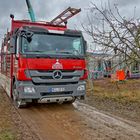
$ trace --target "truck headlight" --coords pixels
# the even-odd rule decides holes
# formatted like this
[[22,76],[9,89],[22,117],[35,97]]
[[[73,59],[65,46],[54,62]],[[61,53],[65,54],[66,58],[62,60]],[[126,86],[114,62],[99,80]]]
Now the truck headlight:
[[24,87],[24,92],[27,93],[35,93],[35,91],[34,87]]
[[80,85],[79,87],[78,85],[77,91],[84,91],[85,89],[85,85]]

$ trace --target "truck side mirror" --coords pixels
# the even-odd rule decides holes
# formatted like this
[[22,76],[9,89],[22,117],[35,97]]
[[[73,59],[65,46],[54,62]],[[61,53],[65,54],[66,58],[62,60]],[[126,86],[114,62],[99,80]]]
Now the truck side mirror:
[[13,36],[10,40],[10,53],[12,54],[16,54],[16,45],[15,38]]

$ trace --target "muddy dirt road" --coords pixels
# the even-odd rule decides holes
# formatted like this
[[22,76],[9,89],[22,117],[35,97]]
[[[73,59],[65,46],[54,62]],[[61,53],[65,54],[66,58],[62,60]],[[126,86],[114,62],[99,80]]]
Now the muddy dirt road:
[[[8,108],[9,106],[10,111],[7,112],[8,115],[8,112],[10,117],[14,116],[14,121],[17,125],[16,128],[19,128],[22,138],[18,139],[21,140],[76,140],[140,140],[140,123],[138,122],[134,122],[114,116],[106,112],[102,112],[91,106],[84,103],[81,103],[77,101],[71,105],[69,104],[38,104],[32,105],[28,108],[24,109],[16,109],[11,102],[2,89],[0,89],[2,106],[3,105]],[[2,112],[0,112],[0,115],[2,115]],[[26,133],[22,134],[22,131]],[[7,110],[3,108],[3,110],[5,110],[6,111]]]
[[72,105],[63,105],[65,104],[60,105],[56,104],[44,105],[37,105],[33,106],[29,107],[31,108],[18,110],[21,116],[30,129],[38,136],[40,140],[93,140],[103,140],[101,139],[110,140],[139,140],[140,138],[140,124],[121,119],[121,118],[116,117],[109,114],[103,113],[96,109],[88,105],[81,103],[77,101]]

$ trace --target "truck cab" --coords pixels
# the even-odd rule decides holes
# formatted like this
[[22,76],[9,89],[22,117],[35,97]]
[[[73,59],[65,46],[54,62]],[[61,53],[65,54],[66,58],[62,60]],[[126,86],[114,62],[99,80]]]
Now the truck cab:
[[12,20],[12,28],[10,34],[10,39],[9,37],[10,46],[9,44],[11,54],[10,61],[11,61],[10,68],[10,95],[13,99],[15,104],[19,107],[25,106],[27,103],[35,101],[35,102],[44,103],[59,102],[57,103],[69,102],[73,102],[76,98],[84,99],[86,90],[86,84],[85,79],[87,78],[86,63],[85,59],[86,47],[86,43],[81,32],[81,31],[70,30],[65,27],[67,26],[55,26],[44,23],[39,23],[23,21],[18,21]]

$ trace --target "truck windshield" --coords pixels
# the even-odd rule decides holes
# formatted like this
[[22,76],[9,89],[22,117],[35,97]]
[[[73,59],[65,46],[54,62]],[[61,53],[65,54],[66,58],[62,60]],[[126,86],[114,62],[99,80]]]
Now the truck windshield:
[[34,34],[30,42],[27,41],[27,39],[22,37],[22,48],[21,50],[23,54],[41,54],[58,55],[70,55],[83,56],[84,54],[84,50],[83,41],[82,37],[68,36],[63,35],[45,34]]

